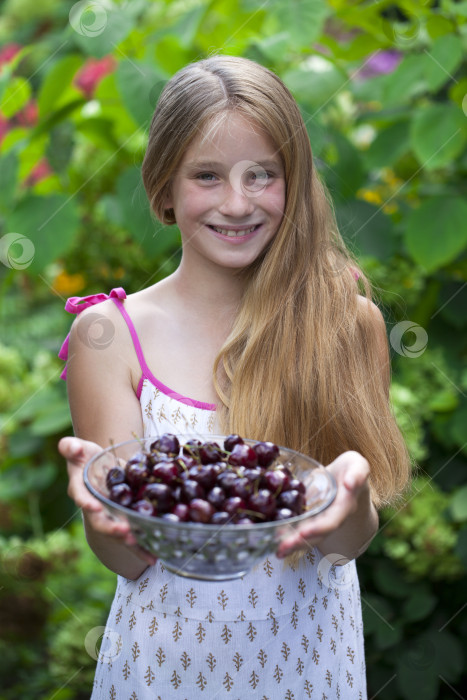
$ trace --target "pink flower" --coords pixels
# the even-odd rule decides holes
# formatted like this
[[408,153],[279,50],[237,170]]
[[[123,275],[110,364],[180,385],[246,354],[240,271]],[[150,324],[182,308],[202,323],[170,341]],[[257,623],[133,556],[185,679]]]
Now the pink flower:
[[112,73],[116,66],[116,60],[110,55],[100,59],[89,59],[83,67],[78,72],[75,77],[74,82],[75,86],[83,92],[87,98],[91,98],[97,85],[106,74]]
[[8,120],[6,119],[0,114],[0,145],[3,139],[10,129],[10,125]]
[[387,74],[391,73],[395,70],[402,59],[402,54],[396,50],[391,49],[385,50],[377,51],[368,58],[362,67],[357,73],[356,77],[362,79],[368,79],[383,74]]
[[4,45],[0,49],[0,67],[4,64],[9,63],[20,50],[21,50],[22,46],[16,43],[12,43]]
[[25,179],[23,183],[25,187],[30,187],[42,180],[53,173],[53,171],[50,166],[46,158],[42,158]]
[[32,99],[18,112],[14,116],[15,120],[18,125],[27,127],[29,126],[33,126],[37,123],[38,117],[38,109],[37,102]]

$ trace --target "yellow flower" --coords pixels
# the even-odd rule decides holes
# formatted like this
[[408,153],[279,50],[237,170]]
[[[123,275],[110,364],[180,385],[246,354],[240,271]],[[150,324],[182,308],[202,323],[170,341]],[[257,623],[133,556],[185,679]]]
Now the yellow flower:
[[82,273],[70,274],[65,271],[61,271],[54,279],[52,287],[57,293],[67,295],[72,295],[84,289],[86,285],[86,281]]
[[377,205],[382,204],[383,201],[380,193],[374,190],[365,189],[361,189],[357,191],[357,197],[366,201],[370,203],[377,204]]

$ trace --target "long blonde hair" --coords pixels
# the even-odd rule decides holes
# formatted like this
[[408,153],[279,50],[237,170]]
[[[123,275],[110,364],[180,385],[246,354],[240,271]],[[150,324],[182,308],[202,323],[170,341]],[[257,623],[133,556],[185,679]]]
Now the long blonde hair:
[[273,72],[245,58],[217,55],[186,66],[167,83],[160,97],[151,125],[148,145],[142,168],[143,180],[152,209],[163,223],[175,223],[174,211],[164,207],[171,180],[191,141],[208,126],[215,128],[230,110],[247,117],[269,133],[283,161],[286,184],[286,205],[281,225],[270,244],[250,267],[242,271],[245,283],[242,301],[231,332],[218,355],[213,370],[218,399],[218,417],[225,432],[236,432],[255,439],[268,439],[310,455],[326,465],[347,449],[359,451],[369,462],[372,497],[377,506],[388,504],[404,490],[410,476],[410,459],[391,410],[381,367],[382,351],[387,373],[390,359],[386,339],[381,350],[381,332],[377,332],[370,308],[358,296],[359,292],[371,300],[370,285],[346,247],[338,231],[330,199],[314,167],[309,137],[297,104],[284,84]]

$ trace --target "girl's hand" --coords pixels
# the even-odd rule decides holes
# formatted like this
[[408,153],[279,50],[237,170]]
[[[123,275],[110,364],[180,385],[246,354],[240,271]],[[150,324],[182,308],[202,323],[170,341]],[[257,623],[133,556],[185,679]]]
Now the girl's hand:
[[323,512],[297,528],[294,534],[287,538],[281,543],[276,555],[281,558],[295,551],[309,549],[317,545],[323,554],[338,553],[343,560],[354,558],[366,548],[376,532],[377,516],[369,494],[368,478],[370,471],[368,462],[363,456],[353,450],[342,454],[326,468],[334,475],[337,485],[337,492],[334,502]]
[[66,460],[69,479],[68,492],[69,496],[83,512],[87,526],[91,527],[96,534],[114,538],[130,548],[131,552],[151,566],[156,562],[156,558],[138,546],[134,537],[131,532],[128,522],[112,520],[100,502],[90,494],[84,483],[83,473],[86,463],[96,454],[103,450],[100,446],[93,442],[86,441],[75,437],[66,437],[61,439],[58,445],[59,451]]

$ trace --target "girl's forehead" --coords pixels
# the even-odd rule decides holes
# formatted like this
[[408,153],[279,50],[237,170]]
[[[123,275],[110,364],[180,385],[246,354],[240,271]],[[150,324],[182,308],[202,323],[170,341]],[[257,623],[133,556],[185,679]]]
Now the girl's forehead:
[[196,158],[206,155],[211,157],[231,154],[233,149],[252,148],[259,154],[263,155],[267,152],[271,160],[275,157],[280,161],[278,150],[270,134],[256,121],[243,115],[226,112],[210,120],[197,131],[185,154],[185,160]]

